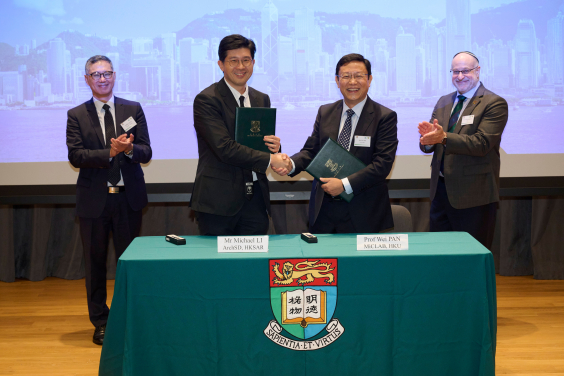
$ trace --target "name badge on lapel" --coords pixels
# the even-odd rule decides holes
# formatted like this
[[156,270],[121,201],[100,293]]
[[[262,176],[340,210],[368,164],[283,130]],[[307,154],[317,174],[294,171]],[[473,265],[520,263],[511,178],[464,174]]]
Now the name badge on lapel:
[[354,142],[354,146],[357,147],[370,147],[371,137],[372,136],[361,136],[355,135]]
[[135,126],[137,125],[137,124],[134,119],[130,116],[128,119],[121,123],[121,127],[123,128],[125,132],[127,132]]
[[469,124],[473,124],[474,116],[475,115],[469,115],[467,116],[463,116],[461,122],[461,126],[467,125]]

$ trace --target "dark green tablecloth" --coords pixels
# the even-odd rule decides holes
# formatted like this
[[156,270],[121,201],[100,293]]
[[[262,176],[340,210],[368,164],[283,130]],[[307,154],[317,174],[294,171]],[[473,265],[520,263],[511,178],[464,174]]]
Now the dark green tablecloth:
[[[496,297],[493,255],[466,233],[409,233],[409,251],[356,251],[356,235],[320,235],[318,244],[307,244],[297,235],[270,236],[268,254],[218,254],[216,237],[187,237],[187,246],[176,246],[165,242],[164,236],[136,238],[119,260],[114,295],[100,363],[100,375],[151,375],[331,375],[486,376],[495,374],[494,367],[496,336]],[[314,351],[293,351],[272,342],[263,332],[274,317],[270,303],[269,260],[285,258],[334,258],[338,259],[337,303],[334,315],[344,327],[344,333],[330,345]],[[281,333],[287,337],[298,340],[285,332]]]

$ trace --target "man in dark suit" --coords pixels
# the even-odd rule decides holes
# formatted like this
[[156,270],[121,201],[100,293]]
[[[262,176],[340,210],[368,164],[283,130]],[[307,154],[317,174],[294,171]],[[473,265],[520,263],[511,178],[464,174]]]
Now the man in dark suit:
[[152,154],[145,115],[139,103],[114,97],[113,88],[116,78],[111,61],[105,56],[98,55],[90,58],[85,65],[85,80],[92,90],[92,99],[68,111],[67,134],[68,157],[71,164],[80,170],[77,182],[76,197],[76,212],[80,222],[80,230],[84,253],[86,278],[87,299],[90,320],[95,327],[93,343],[102,345],[109,309],[106,303],[106,265],[109,234],[112,230],[116,261],[135,237],[139,235],[141,224],[141,211],[148,203],[143,171],[140,164],[150,162]]
[[[350,54],[342,57],[337,64],[335,80],[344,98],[334,103],[320,106],[312,134],[307,140],[302,150],[291,157],[291,161],[282,169],[273,167],[274,171],[283,175],[289,172],[290,176],[294,176],[306,168],[330,137],[368,166],[344,179],[330,178],[321,178],[321,183],[315,179],[312,185],[309,208],[309,225],[311,233],[375,233],[393,227],[393,222],[386,179],[391,170],[394,161],[398,143],[397,136],[397,116],[395,112],[370,99],[367,94],[372,80],[370,62],[359,54]],[[349,204],[338,196],[344,191],[355,195]]]
[[452,62],[452,82],[457,91],[441,97],[433,111],[431,122],[419,122],[420,142],[420,149],[427,153],[433,152],[430,195],[432,203],[430,213],[430,231],[464,231],[469,233],[490,250],[492,245],[497,205],[499,197],[500,163],[500,144],[502,134],[508,119],[508,104],[503,98],[486,89],[479,81],[480,69],[479,62],[475,55],[466,51],[455,55]]
[[195,130],[197,134],[199,157],[195,181],[190,205],[196,214],[201,235],[263,235],[267,233],[269,225],[270,198],[267,178],[265,174],[269,164],[282,165],[282,160],[288,156],[278,154],[280,147],[280,139],[272,135],[263,137],[265,142],[272,154],[252,149],[234,141],[236,107],[270,107],[270,100],[268,96],[248,86],[247,82],[253,73],[255,46],[253,41],[240,35],[231,35],[222,39],[219,46],[219,67],[224,73],[224,78],[205,89],[195,97],[193,109]]

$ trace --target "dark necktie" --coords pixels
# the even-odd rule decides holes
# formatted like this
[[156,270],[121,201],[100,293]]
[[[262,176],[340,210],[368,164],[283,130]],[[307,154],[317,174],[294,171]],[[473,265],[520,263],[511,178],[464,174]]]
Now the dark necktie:
[[352,116],[356,113],[351,109],[346,110],[347,116],[344,125],[338,138],[338,143],[344,148],[348,150],[349,150],[350,140],[352,128]]
[[466,97],[462,95],[458,95],[458,102],[449,120],[448,127],[448,132],[451,133],[453,132],[456,125],[458,121]]
[[[246,197],[249,201],[253,196],[253,179],[252,172],[248,170],[244,169],[243,171],[245,183],[245,191]],[[245,107],[244,103],[245,97],[240,95],[239,99],[240,103],[240,107]]]
[[[116,137],[114,122],[113,116],[110,111],[110,107],[108,104],[104,104],[102,108],[105,110],[104,120],[105,126],[106,145],[106,149],[111,148],[111,139]],[[120,181],[119,154],[112,158],[111,165],[108,175],[108,180],[114,187]]]
[[[464,102],[466,98],[465,96],[459,94],[458,98],[458,102],[453,111],[449,120],[447,132],[452,133],[454,130],[458,121],[461,112],[463,107]],[[443,155],[441,161],[440,170],[443,174],[444,176],[444,161],[445,157],[444,148],[443,151]]]

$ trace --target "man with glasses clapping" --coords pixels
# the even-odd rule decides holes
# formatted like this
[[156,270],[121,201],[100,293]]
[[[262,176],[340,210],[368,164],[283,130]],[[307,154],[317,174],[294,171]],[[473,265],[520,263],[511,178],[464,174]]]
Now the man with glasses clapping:
[[472,52],[464,51],[456,54],[453,58],[451,67],[452,81],[457,91],[441,97],[435,107],[430,122],[424,121],[419,123],[420,143],[421,150],[426,153],[433,153],[430,194],[431,203],[430,216],[430,231],[464,231],[469,233],[491,251],[499,193],[500,173],[500,145],[502,134],[508,119],[508,106],[505,99],[486,89],[480,81],[480,67],[478,58]]
[[90,320],[95,327],[93,342],[99,345],[103,344],[109,311],[106,301],[106,265],[109,235],[112,230],[116,262],[134,238],[140,234],[142,211],[148,201],[141,163],[147,163],[151,160],[152,154],[146,119],[140,104],[113,96],[113,89],[116,77],[111,60],[105,56],[97,55],[87,60],[85,67],[85,81],[91,89],[93,98],[82,104],[68,111],[66,138],[68,150],[68,159],[73,166],[80,169],[76,189],[76,214],[79,218],[85,265],[87,300]]

